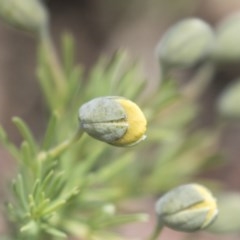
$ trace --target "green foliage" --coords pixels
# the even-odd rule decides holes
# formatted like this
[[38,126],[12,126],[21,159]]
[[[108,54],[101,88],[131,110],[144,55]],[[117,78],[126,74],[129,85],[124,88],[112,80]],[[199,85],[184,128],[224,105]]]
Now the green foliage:
[[[19,150],[11,143],[2,128],[0,134],[2,142],[18,161],[19,167],[19,173],[12,184],[13,194],[12,199],[8,206],[8,210],[12,220],[18,230],[12,232],[14,239],[58,239],[73,235],[86,239],[100,239],[102,235],[106,239],[119,239],[109,234],[108,229],[114,226],[136,221],[146,221],[146,216],[142,214],[122,214],[115,210],[122,200],[161,192],[166,190],[170,187],[189,180],[212,158],[216,156],[216,149],[211,147],[216,145],[217,134],[206,133],[201,130],[190,132],[188,126],[197,117],[198,107],[196,102],[192,99],[192,95],[198,95],[205,89],[199,89],[200,76],[191,83],[191,96],[188,96],[187,85],[182,90],[173,79],[166,79],[149,95],[144,97],[144,88],[147,83],[141,76],[138,63],[129,63],[126,53],[119,51],[110,60],[103,56],[85,78],[82,66],[75,66],[73,38],[65,34],[62,44],[63,68],[58,74],[62,74],[64,80],[61,84],[54,78],[56,69],[53,64],[54,58],[49,58],[45,49],[46,45],[42,45],[39,51],[39,61],[37,72],[39,81],[49,112],[49,123],[44,134],[42,142],[38,142],[33,136],[26,123],[17,117],[13,118],[13,122],[22,136],[23,140]],[[119,95],[142,103],[142,108],[148,119],[148,140],[134,148],[115,148],[84,135],[77,143],[75,135],[71,140],[64,140],[76,131],[78,127],[77,116],[78,108],[85,102],[94,97],[106,95]],[[59,87],[62,83],[63,88]]]
[[[10,225],[9,235],[0,239],[28,240],[42,240],[69,239],[74,236],[83,239],[96,240],[100,239],[113,240],[124,239],[113,231],[114,227],[136,221],[147,221],[148,215],[132,212],[127,214],[120,210],[124,201],[132,198],[136,199],[148,196],[155,196],[179,184],[202,179],[197,177],[202,171],[214,166],[222,160],[217,148],[220,132],[218,127],[209,129],[205,127],[194,128],[194,124],[198,119],[200,111],[198,101],[212,77],[216,67],[208,60],[196,67],[191,80],[181,85],[167,72],[170,68],[163,69],[163,75],[157,87],[146,95],[145,88],[148,83],[142,76],[138,62],[131,62],[124,51],[118,51],[110,58],[102,56],[90,71],[86,73],[83,66],[75,64],[75,44],[70,35],[64,35],[62,42],[62,63],[58,59],[53,46],[49,37],[43,36],[39,47],[37,75],[48,112],[48,124],[40,140],[36,140],[28,126],[22,119],[15,116],[12,120],[23,139],[20,147],[16,147],[10,140],[4,129],[0,126],[0,140],[16,161],[18,168],[18,174],[12,182],[11,195],[7,204],[7,208]],[[96,140],[79,130],[78,109],[84,103],[98,96],[115,96],[123,96],[138,103],[148,120],[147,140],[132,148],[117,148]],[[153,232],[153,240],[158,236]]]

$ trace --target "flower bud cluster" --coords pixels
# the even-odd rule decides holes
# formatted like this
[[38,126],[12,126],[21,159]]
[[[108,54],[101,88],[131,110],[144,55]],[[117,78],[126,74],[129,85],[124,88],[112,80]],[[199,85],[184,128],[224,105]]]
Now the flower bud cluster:
[[156,50],[158,59],[164,68],[187,68],[195,65],[204,60],[210,60],[216,63],[221,62],[235,62],[240,60],[240,45],[239,47],[240,37],[238,33],[240,30],[240,13],[227,17],[227,18],[220,22],[215,31],[207,22],[197,18],[191,18],[180,21],[167,31],[158,45]]

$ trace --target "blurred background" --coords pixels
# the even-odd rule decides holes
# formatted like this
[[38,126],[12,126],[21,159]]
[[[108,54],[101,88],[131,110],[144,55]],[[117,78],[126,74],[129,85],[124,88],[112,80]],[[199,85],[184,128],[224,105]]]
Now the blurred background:
[[[75,37],[77,62],[83,65],[88,69],[98,60],[100,54],[111,55],[118,49],[127,49],[131,58],[140,60],[142,64],[144,73],[149,82],[153,87],[159,79],[159,72],[158,63],[154,52],[156,45],[166,30],[172,25],[182,19],[195,16],[203,19],[214,26],[225,17],[240,10],[240,0],[221,1],[217,0],[177,0],[133,0],[129,1],[95,0],[47,0],[46,4],[49,9],[51,17],[51,29],[55,44],[58,48],[62,33],[69,32]],[[12,117],[18,115],[28,123],[37,137],[41,138],[41,134],[46,124],[44,103],[36,79],[36,68],[37,42],[33,37],[9,27],[0,22],[0,122],[7,130],[11,138],[18,144],[20,140],[11,122]],[[239,191],[240,183],[240,166],[239,162],[240,144],[240,126],[237,122],[230,125],[222,138],[222,146],[228,161],[227,165],[211,172],[212,176],[217,177],[231,189]],[[215,112],[215,101],[220,92],[235,78],[240,75],[240,63],[235,66],[223,66],[216,74],[211,85],[203,98],[203,112],[201,121],[205,124],[214,124]],[[14,172],[14,163],[6,152],[0,147],[0,185],[2,186],[6,183],[6,179]],[[239,239],[239,236],[213,236],[201,233],[194,239],[230,239]],[[174,235],[179,233],[166,231],[166,239],[177,239]]]

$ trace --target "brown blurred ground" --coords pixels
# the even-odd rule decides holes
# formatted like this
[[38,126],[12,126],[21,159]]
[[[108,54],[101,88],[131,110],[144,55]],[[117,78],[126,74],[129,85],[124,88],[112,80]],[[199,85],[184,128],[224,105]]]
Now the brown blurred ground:
[[[88,68],[95,63],[100,53],[110,54],[119,48],[126,48],[133,58],[138,57],[143,63],[145,75],[154,86],[154,81],[158,79],[158,65],[154,55],[154,49],[161,36],[170,25],[182,18],[196,16],[203,18],[213,25],[227,15],[240,9],[240,0],[221,1],[217,0],[177,0],[148,1],[142,0],[122,1],[100,0],[48,0],[46,2],[50,10],[52,31],[55,41],[59,46],[59,39],[62,32],[67,31],[74,35],[77,45],[77,60]],[[0,122],[7,130],[18,145],[20,139],[11,123],[11,117],[17,115],[26,120],[33,130],[36,136],[40,138],[45,125],[45,114],[43,100],[35,77],[36,53],[36,40],[25,34],[7,27],[0,22]],[[238,191],[240,185],[239,152],[240,128],[238,123],[230,127],[223,140],[223,144],[229,163],[226,168],[212,172],[230,187]],[[240,73],[238,69],[233,72],[222,70],[217,76],[207,94],[205,100],[206,106],[210,106],[206,112],[211,116],[215,98],[225,85]],[[4,180],[14,172],[14,163],[5,151],[0,146],[0,185],[6,185]],[[211,236],[201,233],[193,238],[195,239],[224,240],[228,239],[234,240],[240,237],[232,236]],[[175,233],[166,230],[166,239],[176,239]]]

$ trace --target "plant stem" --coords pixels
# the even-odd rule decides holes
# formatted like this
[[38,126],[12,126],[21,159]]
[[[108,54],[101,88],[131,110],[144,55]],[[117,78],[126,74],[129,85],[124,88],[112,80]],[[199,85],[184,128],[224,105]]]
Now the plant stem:
[[157,224],[156,225],[154,230],[150,236],[147,240],[157,240],[157,239],[163,228],[163,226],[162,222],[158,220]]
[[85,132],[81,129],[79,129],[76,133],[75,135],[74,135],[69,139],[65,141],[64,142],[53,149],[49,151],[48,156],[51,158],[55,158],[60,155],[70,146],[78,141],[83,134]]
[[68,139],[60,144],[54,148],[49,150],[49,151],[42,153],[40,153],[38,159],[41,161],[43,161],[47,159],[48,158],[55,158],[59,156],[68,149],[71,145],[75,143],[80,139],[84,132],[82,129],[80,129],[69,139]]

